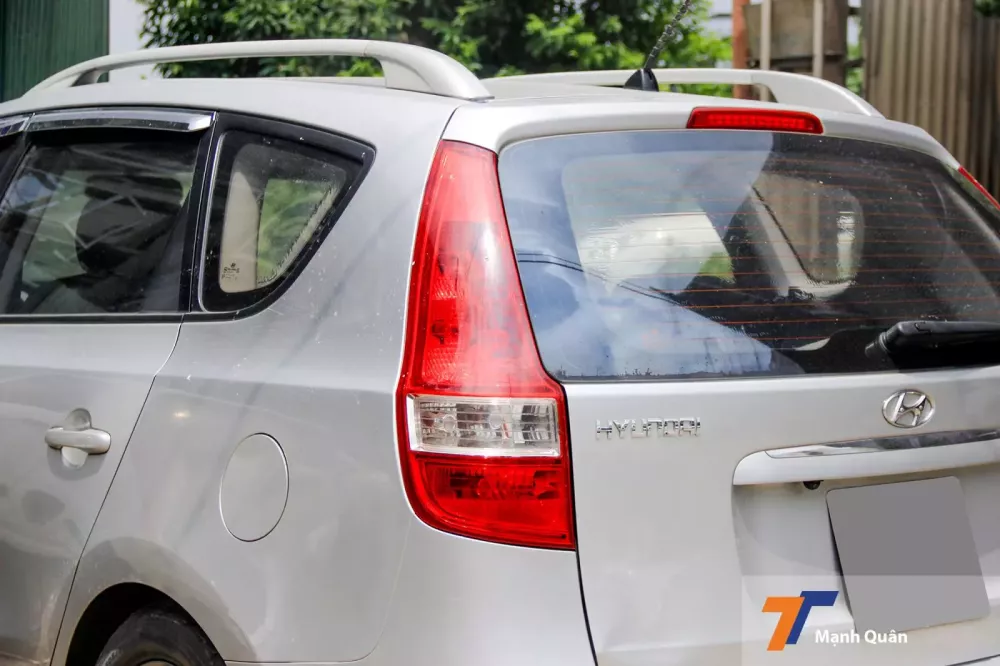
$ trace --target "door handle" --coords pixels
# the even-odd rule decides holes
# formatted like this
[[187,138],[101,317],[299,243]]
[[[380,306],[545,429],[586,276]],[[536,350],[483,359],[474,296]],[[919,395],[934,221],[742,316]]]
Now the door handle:
[[50,448],[61,451],[63,461],[68,467],[79,468],[84,464],[89,455],[100,455],[105,453],[110,449],[111,437],[109,433],[92,427],[90,415],[86,410],[78,409],[70,413],[62,426],[55,426],[47,430],[44,437],[45,442]]
[[109,450],[111,442],[110,433],[92,428],[84,430],[68,430],[60,426],[49,428],[45,435],[45,441],[53,449],[73,448],[85,452],[90,455],[103,454]]

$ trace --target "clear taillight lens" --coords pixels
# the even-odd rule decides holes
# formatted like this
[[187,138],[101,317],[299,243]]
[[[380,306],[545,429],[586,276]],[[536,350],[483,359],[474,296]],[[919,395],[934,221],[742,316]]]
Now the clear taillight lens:
[[557,402],[552,399],[525,400],[496,398],[470,398],[454,399],[437,396],[420,396],[410,398],[410,420],[415,426],[410,438],[411,450],[462,455],[501,456],[535,456],[556,457],[560,455]]

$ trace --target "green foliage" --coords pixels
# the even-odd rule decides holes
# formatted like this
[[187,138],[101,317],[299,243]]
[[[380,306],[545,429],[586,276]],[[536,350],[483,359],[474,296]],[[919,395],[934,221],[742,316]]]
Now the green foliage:
[[259,284],[267,284],[278,276],[282,264],[293,248],[325,197],[330,193],[331,183],[322,181],[270,179],[262,196],[257,254],[257,273]]
[[[382,39],[408,42],[444,51],[483,76],[585,69],[629,69],[638,67],[680,4],[680,0],[141,0],[145,14],[143,34],[147,47],[215,42],[332,37]],[[378,65],[367,61],[332,58],[299,58],[177,63],[160,67],[165,76],[264,76],[377,75]],[[665,48],[659,64],[681,66],[711,66],[730,57],[729,42],[706,33],[700,24],[707,14],[707,0],[695,0],[693,10],[679,27],[678,34]]]
[[[863,96],[864,71],[862,67],[848,68],[846,79],[846,87],[859,96]],[[862,47],[860,43],[853,43],[848,46],[848,60],[859,60],[862,56]]]
[[699,276],[714,277],[727,282],[735,283],[735,277],[732,264],[732,260],[729,254],[724,252],[716,252],[704,261],[698,273]]
[[987,16],[994,17],[1000,17],[1000,0],[976,0],[976,9],[981,13]]

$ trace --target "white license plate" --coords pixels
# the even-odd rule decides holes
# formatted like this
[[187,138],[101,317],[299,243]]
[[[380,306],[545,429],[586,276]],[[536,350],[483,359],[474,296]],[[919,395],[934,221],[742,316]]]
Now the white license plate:
[[990,607],[960,482],[955,476],[917,481],[836,489],[827,493],[827,505],[844,580],[847,599],[857,631],[897,632],[982,618],[989,614]]

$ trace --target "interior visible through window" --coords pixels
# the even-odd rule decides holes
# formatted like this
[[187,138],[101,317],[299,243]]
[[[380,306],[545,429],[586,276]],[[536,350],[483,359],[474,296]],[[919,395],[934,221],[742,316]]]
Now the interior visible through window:
[[7,314],[81,314],[171,312],[179,310],[183,246],[186,231],[187,207],[197,155],[199,137],[152,137],[145,135],[129,140],[103,140],[92,137],[63,145],[54,140],[30,146],[0,203],[0,312]]
[[347,171],[320,154],[281,140],[240,132],[231,132],[224,137],[222,145],[235,151],[231,164],[225,164],[227,189],[224,196],[215,202],[213,224],[221,224],[218,283],[224,293],[249,292],[269,286],[286,272],[332,209],[347,182]]
[[997,211],[975,203],[958,178],[932,157],[888,145],[822,136],[760,132],[660,132],[648,131],[568,136],[526,141],[505,149],[500,156],[501,186],[525,295],[541,354],[549,371],[565,381],[587,381],[775,375],[886,370],[891,361],[867,358],[863,348],[881,332],[901,320],[1000,321],[1000,246],[996,241]]

